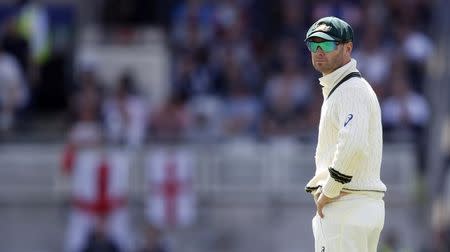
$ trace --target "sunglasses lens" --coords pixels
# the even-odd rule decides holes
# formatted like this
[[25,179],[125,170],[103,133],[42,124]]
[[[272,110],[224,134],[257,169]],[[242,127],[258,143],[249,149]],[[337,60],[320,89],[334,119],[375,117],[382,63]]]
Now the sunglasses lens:
[[314,53],[317,52],[319,46],[325,53],[327,53],[331,52],[335,50],[337,46],[335,41],[328,41],[318,42],[308,41],[307,44],[308,49],[312,52]]

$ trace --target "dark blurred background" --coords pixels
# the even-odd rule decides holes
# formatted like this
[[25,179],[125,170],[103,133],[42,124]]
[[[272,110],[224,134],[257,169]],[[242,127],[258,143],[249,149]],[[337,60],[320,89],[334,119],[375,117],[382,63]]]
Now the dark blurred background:
[[447,0],[279,0],[69,0],[15,1],[1,0],[0,5],[0,222],[0,250],[5,252],[52,251],[173,251],[214,252],[269,251],[288,252],[313,250],[311,222],[315,210],[312,198],[304,192],[304,186],[314,172],[314,155],[322,96],[318,81],[319,75],[311,66],[309,52],[303,42],[307,29],[316,19],[331,15],[343,18],[353,27],[355,35],[353,54],[358,63],[358,68],[377,93],[382,110],[384,137],[382,179],[388,186],[386,197],[386,221],[379,248],[381,252],[428,251],[450,251],[450,102],[450,49],[450,20]]

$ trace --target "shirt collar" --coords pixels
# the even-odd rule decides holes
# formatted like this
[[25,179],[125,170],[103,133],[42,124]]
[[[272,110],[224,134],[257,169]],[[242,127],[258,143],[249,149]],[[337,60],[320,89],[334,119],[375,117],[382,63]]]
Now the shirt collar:
[[331,73],[323,76],[324,77],[319,78],[319,81],[323,91],[324,97],[327,97],[329,93],[338,82],[342,79],[348,74],[352,72],[358,72],[357,67],[356,69],[357,62],[356,60],[352,58],[348,63],[337,69]]

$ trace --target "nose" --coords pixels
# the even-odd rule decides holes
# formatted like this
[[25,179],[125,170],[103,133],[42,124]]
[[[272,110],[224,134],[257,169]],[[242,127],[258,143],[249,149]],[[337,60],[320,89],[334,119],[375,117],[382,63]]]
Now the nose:
[[321,47],[319,45],[315,54],[317,54],[321,55],[321,56],[325,54]]

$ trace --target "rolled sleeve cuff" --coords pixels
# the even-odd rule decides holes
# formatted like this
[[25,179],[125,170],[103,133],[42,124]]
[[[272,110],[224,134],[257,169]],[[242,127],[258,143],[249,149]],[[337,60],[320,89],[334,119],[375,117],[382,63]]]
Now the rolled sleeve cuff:
[[322,193],[326,196],[330,198],[334,198],[338,196],[340,193],[343,187],[343,184],[337,181],[330,177],[329,177],[327,181],[323,187]]

